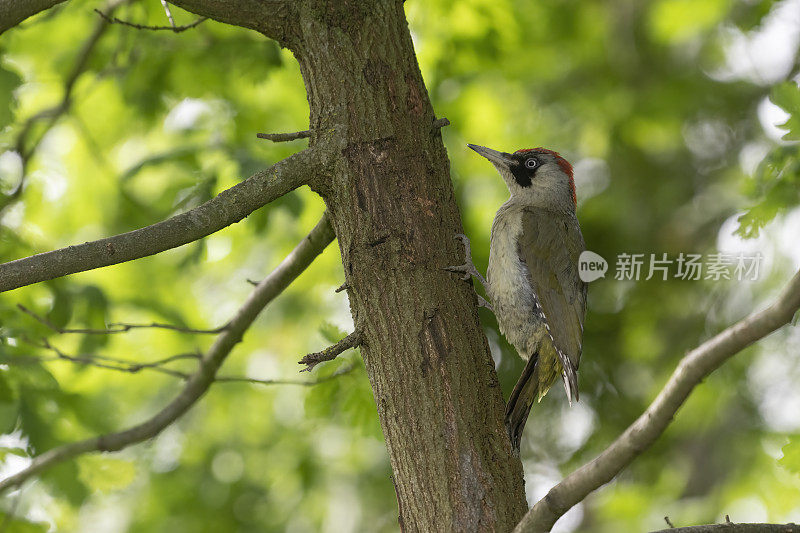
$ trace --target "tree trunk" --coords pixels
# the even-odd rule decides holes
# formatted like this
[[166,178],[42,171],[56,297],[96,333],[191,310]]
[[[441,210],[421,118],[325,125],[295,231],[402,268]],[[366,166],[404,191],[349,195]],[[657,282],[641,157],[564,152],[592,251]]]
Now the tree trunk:
[[333,171],[314,180],[313,187],[327,203],[340,247],[354,322],[363,330],[364,346],[362,351],[391,460],[402,528],[408,531],[510,531],[526,511],[521,462],[514,458],[502,423],[503,401],[493,363],[477,314],[472,286],[441,268],[463,262],[463,250],[453,236],[463,230],[449,177],[449,164],[438,128],[433,127],[435,116],[417,64],[401,0],[307,2],[297,15],[299,31],[283,39],[299,61],[310,101],[312,142],[336,142],[337,162]]

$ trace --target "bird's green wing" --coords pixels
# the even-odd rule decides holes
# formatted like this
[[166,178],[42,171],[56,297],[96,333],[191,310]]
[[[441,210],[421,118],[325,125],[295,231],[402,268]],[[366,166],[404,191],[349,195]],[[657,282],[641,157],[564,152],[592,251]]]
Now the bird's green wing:
[[561,214],[533,208],[523,210],[522,219],[523,232],[518,242],[519,259],[527,265],[529,281],[536,295],[564,369],[565,384],[569,395],[577,400],[577,372],[582,346],[583,327],[586,305],[586,284],[579,279],[578,268],[579,257],[585,246],[578,222],[574,215]]

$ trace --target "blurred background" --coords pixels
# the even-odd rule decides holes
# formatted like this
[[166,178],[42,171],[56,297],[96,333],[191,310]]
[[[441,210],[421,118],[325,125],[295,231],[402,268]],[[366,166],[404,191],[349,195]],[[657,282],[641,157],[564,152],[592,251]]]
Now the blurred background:
[[[437,114],[452,121],[442,132],[452,162],[452,177],[477,266],[485,271],[491,220],[508,193],[491,166],[464,146],[469,142],[507,151],[536,146],[554,148],[574,164],[581,225],[588,248],[610,261],[609,275],[591,284],[580,380],[581,401],[570,409],[558,386],[532,412],[522,450],[530,503],[609,444],[648,405],[686,351],[768,301],[800,266],[799,162],[800,94],[797,89],[800,0],[724,0],[586,1],[410,0],[405,4],[421,67]],[[161,3],[150,0],[114,5],[69,1],[0,36],[0,260],[5,261],[138,228],[190,208],[304,146],[306,141],[274,144],[256,139],[255,133],[305,130],[309,108],[293,55],[257,34],[208,21],[179,34],[104,24],[93,6],[139,24],[168,25]],[[299,356],[332,343],[353,327],[345,294],[333,292],[344,280],[335,243],[263,313],[219,373],[263,379],[317,379],[353,365],[353,370],[316,386],[220,383],[186,416],[154,440],[113,455],[91,455],[56,467],[2,500],[5,531],[200,532],[397,532],[391,473],[370,389],[358,353],[351,352],[298,377]],[[114,322],[163,322],[200,328],[220,327],[251,290],[304,236],[325,209],[320,199],[305,187],[202,241],[152,257],[0,294],[0,474],[4,477],[30,463],[29,456],[62,443],[125,427],[159,410],[182,386],[174,377],[142,372],[135,375],[40,358],[55,354],[38,346],[43,338],[66,354],[91,354],[146,361],[207,348],[213,337],[147,329],[116,335],[56,334],[15,307],[20,303],[62,328],[103,328]],[[564,516],[555,530],[600,532],[643,531],[664,528],[666,515],[676,526],[731,521],[800,522],[800,329],[787,327],[734,358],[697,388],[662,438],[618,477]],[[615,258],[620,254],[763,254],[763,263],[755,281],[674,279],[628,280],[613,279]],[[487,311],[480,310],[506,396],[523,366]],[[176,24],[190,24],[195,16],[173,7]],[[191,362],[177,362],[173,368],[191,370]]]

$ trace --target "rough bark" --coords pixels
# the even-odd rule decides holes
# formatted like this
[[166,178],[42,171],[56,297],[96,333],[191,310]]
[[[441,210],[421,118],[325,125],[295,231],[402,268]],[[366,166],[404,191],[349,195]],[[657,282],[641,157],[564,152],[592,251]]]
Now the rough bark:
[[327,1],[303,3],[297,14],[299,31],[286,43],[299,61],[310,103],[312,146],[323,137],[337,140],[339,158],[332,173],[311,183],[327,203],[340,247],[353,317],[363,334],[363,354],[392,465],[402,527],[408,531],[511,531],[526,510],[521,464],[513,455],[502,425],[503,401],[489,350],[478,319],[472,287],[441,268],[461,262],[463,251],[453,237],[462,227],[450,180],[448,160],[416,59],[401,1]]

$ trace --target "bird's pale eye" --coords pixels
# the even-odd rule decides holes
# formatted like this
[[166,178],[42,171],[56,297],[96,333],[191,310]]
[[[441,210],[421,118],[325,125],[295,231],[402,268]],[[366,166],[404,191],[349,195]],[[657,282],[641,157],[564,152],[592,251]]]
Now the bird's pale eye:
[[538,162],[535,158],[530,158],[525,161],[525,167],[529,169],[533,169],[537,167],[538,166]]

